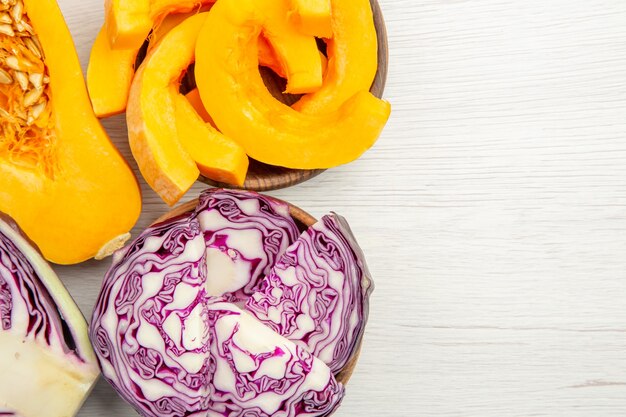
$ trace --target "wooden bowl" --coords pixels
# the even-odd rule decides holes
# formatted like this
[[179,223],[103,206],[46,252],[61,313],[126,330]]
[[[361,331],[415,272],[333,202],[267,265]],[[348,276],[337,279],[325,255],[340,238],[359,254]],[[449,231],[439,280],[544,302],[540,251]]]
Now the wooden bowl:
[[[228,188],[240,188],[258,191],[264,191],[284,188],[301,183],[320,174],[325,169],[305,170],[292,169],[269,165],[250,159],[250,164],[246,179],[243,187],[235,187],[230,184],[219,183],[205,177],[201,176],[200,181],[213,186]],[[373,13],[378,41],[378,67],[376,75],[369,92],[382,99],[387,76],[388,66],[388,44],[385,24],[381,10],[377,0],[370,0]],[[291,105],[297,100],[298,96],[294,96],[282,94],[285,88],[285,82],[270,71],[262,71],[262,75],[267,86],[274,96],[285,103]]]
[[[290,214],[301,232],[305,231],[309,227],[318,221],[314,217],[302,209],[285,201],[272,197],[276,200],[280,201],[288,205]],[[355,352],[344,367],[339,372],[336,376],[337,381],[342,383],[345,385],[351,377],[353,373],[359,358],[362,344],[362,340]],[[195,199],[178,206],[157,219],[153,224],[156,224],[177,216],[192,212],[195,208],[200,200]]]

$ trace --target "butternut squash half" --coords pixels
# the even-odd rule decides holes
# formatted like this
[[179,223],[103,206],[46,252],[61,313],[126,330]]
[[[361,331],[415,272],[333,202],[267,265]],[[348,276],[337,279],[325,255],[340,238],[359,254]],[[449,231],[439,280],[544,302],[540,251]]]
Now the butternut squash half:
[[196,180],[200,173],[216,181],[242,186],[247,171],[248,159],[243,148],[204,121],[186,97],[179,92],[181,76],[194,61],[196,37],[209,14],[205,13],[190,17],[166,34],[158,44],[148,55],[138,70],[133,81],[128,102],[127,119],[130,146],[144,178],[166,203],[174,205]]
[[289,0],[220,0],[214,5],[199,35],[196,46],[196,80],[203,104],[221,131],[241,144],[250,157],[268,164],[301,169],[328,168],[349,162],[357,158],[376,141],[390,114],[390,104],[364,91],[356,94],[333,112],[322,114],[302,114],[274,99],[265,86],[258,70],[258,58],[257,40],[266,25],[278,19],[288,19]]
[[13,22],[0,35],[0,210],[10,215],[40,248],[47,260],[61,264],[74,264],[96,256],[104,256],[122,245],[140,213],[141,199],[138,185],[129,167],[110,141],[93,113],[71,36],[55,0],[9,0],[2,3]]

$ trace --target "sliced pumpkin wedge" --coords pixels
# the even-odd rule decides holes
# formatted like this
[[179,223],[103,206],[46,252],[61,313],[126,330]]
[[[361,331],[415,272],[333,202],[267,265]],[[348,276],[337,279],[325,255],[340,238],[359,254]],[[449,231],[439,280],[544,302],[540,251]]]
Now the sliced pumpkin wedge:
[[203,103],[221,131],[241,144],[250,157],[269,164],[302,169],[326,168],[350,162],[358,157],[376,141],[390,114],[390,104],[364,91],[357,93],[333,112],[322,114],[301,114],[273,98],[265,86],[258,70],[258,38],[268,23],[280,19],[285,19],[288,14],[289,0],[220,0],[213,8],[198,38],[196,46],[196,80]]
[[103,118],[124,112],[127,104],[128,94],[134,73],[134,66],[138,50],[114,50],[110,46],[104,25],[96,38],[91,51],[89,63],[87,69],[87,85],[94,112],[98,118]]
[[195,59],[195,40],[208,14],[198,14],[187,19],[169,32],[148,55],[138,70],[131,88],[128,105],[127,120],[131,149],[143,176],[152,188],[170,205],[176,203],[195,181],[200,173],[213,180],[239,185],[243,184],[248,165],[248,159],[243,149],[236,143],[202,120],[187,98],[179,92],[181,75]]

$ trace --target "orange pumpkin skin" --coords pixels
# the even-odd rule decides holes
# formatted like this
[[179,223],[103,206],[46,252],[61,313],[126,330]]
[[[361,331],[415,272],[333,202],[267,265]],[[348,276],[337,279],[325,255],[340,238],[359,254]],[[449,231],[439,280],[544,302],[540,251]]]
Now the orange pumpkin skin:
[[198,14],[187,19],[169,32],[150,52],[138,70],[133,81],[128,103],[127,120],[130,146],[144,178],[166,203],[174,205],[196,180],[200,173],[214,180],[242,186],[247,171],[248,159],[243,149],[203,120],[187,98],[179,92],[181,75],[194,60],[196,38],[208,14]]
[[390,104],[362,91],[343,103],[339,109],[325,114],[302,114],[274,99],[265,87],[257,67],[257,40],[263,29],[263,25],[275,18],[270,12],[284,17],[288,8],[287,0],[220,0],[213,8],[197,40],[196,80],[203,103],[220,130],[243,146],[250,157],[269,164],[302,169],[327,168],[349,162],[357,158],[376,141],[390,114]]
[[[39,247],[48,260],[61,264],[74,264],[105,253],[121,245],[138,218],[141,208],[141,198],[137,182],[129,167],[111,142],[93,113],[72,39],[58,6],[54,0],[24,0],[24,10],[41,44],[49,83],[44,94],[50,99],[47,117],[50,128],[45,149],[48,158],[35,164],[15,154],[0,151],[0,210],[11,216]],[[37,119],[33,125],[38,125],[41,119]]]

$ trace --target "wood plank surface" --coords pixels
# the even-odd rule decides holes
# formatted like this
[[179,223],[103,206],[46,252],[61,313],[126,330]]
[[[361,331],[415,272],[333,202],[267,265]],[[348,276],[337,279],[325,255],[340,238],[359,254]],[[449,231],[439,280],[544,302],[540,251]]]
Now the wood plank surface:
[[[376,282],[369,323],[361,358],[337,417],[385,416],[568,417],[626,416],[626,1],[611,0],[380,0],[389,35],[389,76],[384,96],[393,103],[393,115],[379,142],[357,162],[325,172],[302,185],[270,193],[298,205],[317,217],[333,209],[347,217],[366,254]],[[84,67],[103,14],[102,0],[60,0]],[[56,268],[88,317],[108,262],[91,262],[77,266]],[[79,417],[130,417],[136,414],[101,380]],[[142,181],[145,208],[134,234],[168,209]],[[129,157],[123,117],[116,117],[104,123],[125,156]],[[195,198],[203,186],[196,185],[186,199]]]

